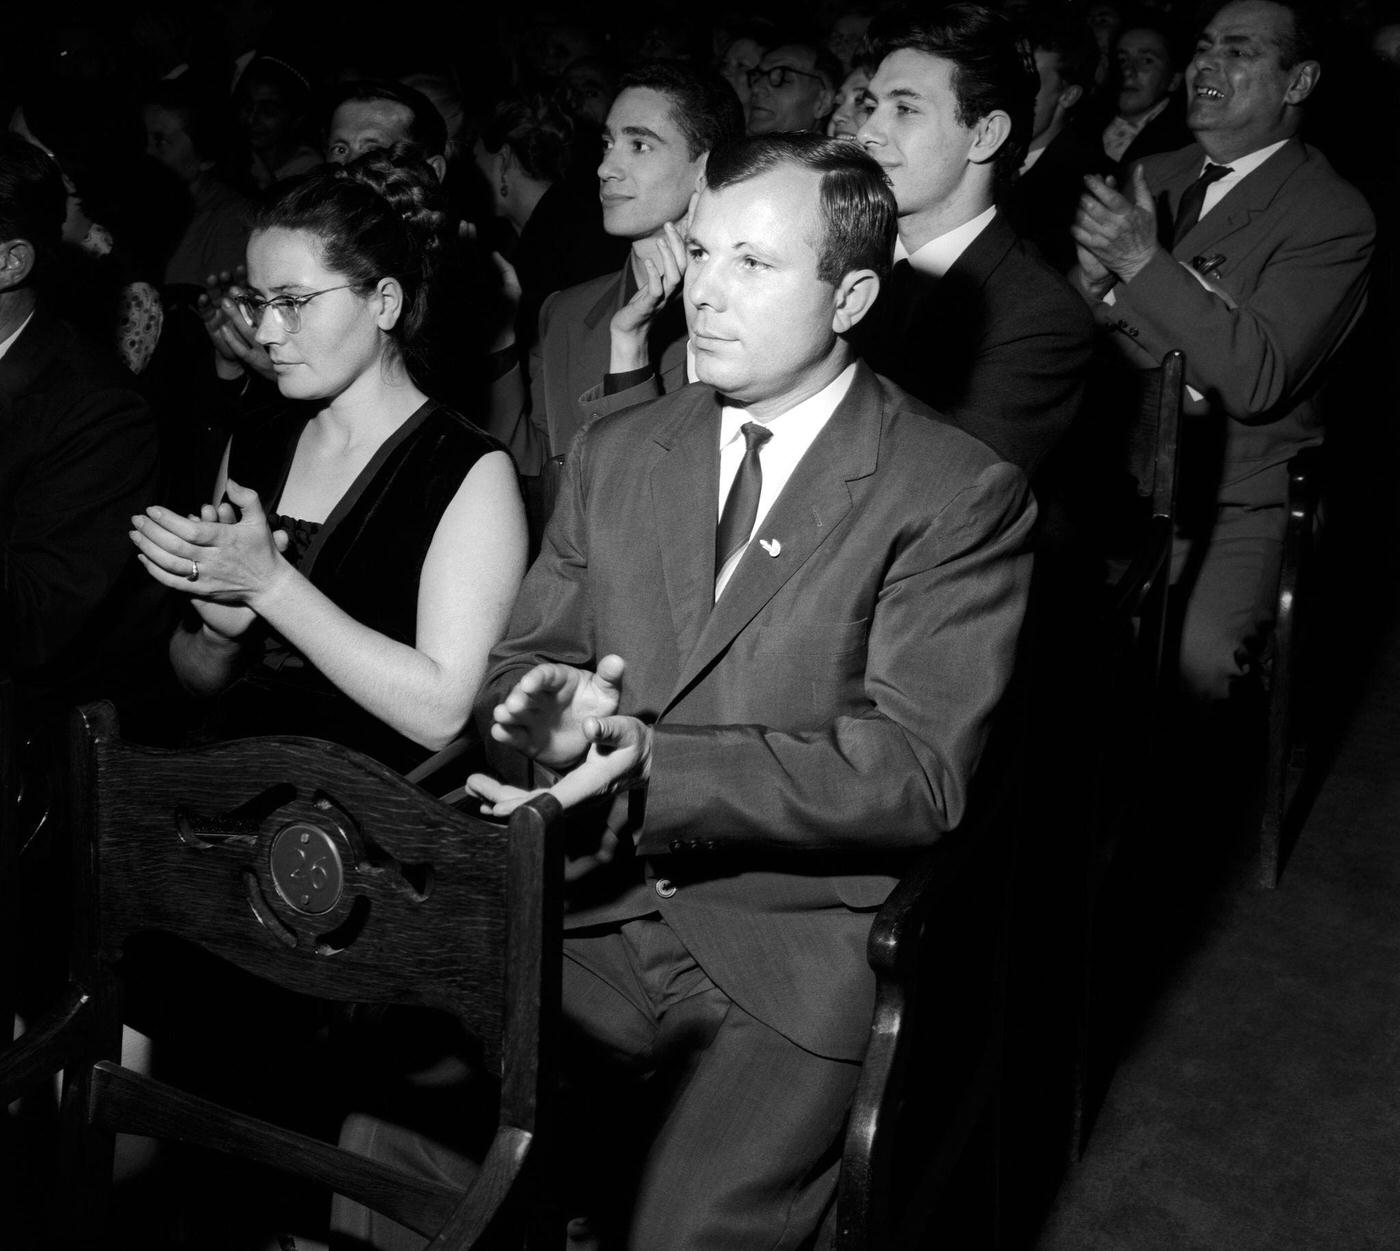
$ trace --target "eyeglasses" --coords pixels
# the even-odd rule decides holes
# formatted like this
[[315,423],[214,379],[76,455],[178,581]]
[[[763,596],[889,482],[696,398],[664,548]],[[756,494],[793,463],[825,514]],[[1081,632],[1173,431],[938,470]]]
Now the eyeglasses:
[[335,291],[354,288],[357,284],[343,284],[298,296],[281,296],[266,300],[247,294],[236,296],[234,303],[255,330],[260,327],[264,314],[269,311],[274,311],[286,332],[290,334],[297,334],[301,327],[301,315],[303,307],[317,297]]
[[795,76],[800,76],[825,81],[821,75],[797,69],[793,67],[780,65],[765,69],[757,68],[746,71],[747,77],[750,87],[755,86],[760,78],[766,78],[770,87],[776,89],[789,85]]

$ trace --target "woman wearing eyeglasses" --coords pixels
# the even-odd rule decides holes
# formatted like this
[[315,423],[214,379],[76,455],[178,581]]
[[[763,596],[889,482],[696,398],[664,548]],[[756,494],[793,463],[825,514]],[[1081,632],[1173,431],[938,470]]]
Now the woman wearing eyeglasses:
[[313,174],[259,212],[248,246],[248,288],[235,292],[235,306],[271,359],[282,403],[239,429],[227,447],[211,503],[197,520],[158,506],[133,519],[132,539],[154,579],[189,596],[193,612],[171,641],[171,662],[192,693],[224,695],[216,728],[223,737],[273,732],[309,734],[347,743],[403,771],[459,735],[466,726],[490,648],[505,628],[525,563],[525,522],[512,463],[496,442],[419,389],[434,276],[447,246],[445,202],[431,169],[396,149]]

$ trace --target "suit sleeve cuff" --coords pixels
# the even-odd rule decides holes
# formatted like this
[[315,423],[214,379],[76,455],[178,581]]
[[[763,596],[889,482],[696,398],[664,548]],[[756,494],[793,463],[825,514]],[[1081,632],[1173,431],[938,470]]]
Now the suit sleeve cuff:
[[603,383],[603,396],[610,396],[618,394],[646,382],[654,373],[652,366],[647,365],[633,370],[606,374]]

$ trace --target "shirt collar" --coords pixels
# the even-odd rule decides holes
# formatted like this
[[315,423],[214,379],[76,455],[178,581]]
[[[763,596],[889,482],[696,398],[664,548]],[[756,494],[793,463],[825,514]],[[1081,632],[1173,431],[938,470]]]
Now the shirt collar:
[[1136,119],[1128,119],[1117,114],[1113,119],[1111,125],[1127,129],[1136,135],[1142,131],[1148,123],[1154,120],[1163,113],[1171,102],[1171,97],[1170,93],[1150,109]]
[[912,268],[919,272],[941,278],[991,222],[996,212],[994,204],[974,218],[926,243],[910,255],[900,238],[895,241],[894,260],[908,259]]
[[7,337],[0,344],[0,359],[6,355],[20,335],[29,324],[34,314],[33,309],[19,326]]
[[1231,183],[1237,182],[1255,170],[1291,140],[1285,139],[1228,162],[1218,162],[1207,156],[1202,163],[1201,172],[1209,165],[1227,164],[1231,172],[1227,177]]
[[[761,423],[776,435],[797,426],[818,427],[825,424],[847,393],[855,375],[856,363],[852,362],[823,389],[784,412]],[[740,437],[741,426],[754,419],[746,409],[724,405],[721,411],[720,448]]]

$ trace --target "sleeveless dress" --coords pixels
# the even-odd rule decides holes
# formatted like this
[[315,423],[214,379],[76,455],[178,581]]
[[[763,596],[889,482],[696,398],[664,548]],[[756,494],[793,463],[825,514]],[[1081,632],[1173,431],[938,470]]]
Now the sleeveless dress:
[[[300,434],[316,410],[312,405],[282,407],[234,435],[230,448],[229,476],[258,493],[273,526],[287,529],[291,542],[285,555],[294,566],[354,620],[410,647],[415,643],[418,590],[423,562],[444,511],[478,458],[502,446],[455,412],[431,400],[422,405],[380,447],[323,523],[308,523],[276,513]],[[251,631],[249,669],[221,697],[214,728],[220,738],[276,733],[314,736],[339,742],[372,756],[403,773],[430,755],[428,750],[392,729],[338,690],[313,664],[261,621]]]

